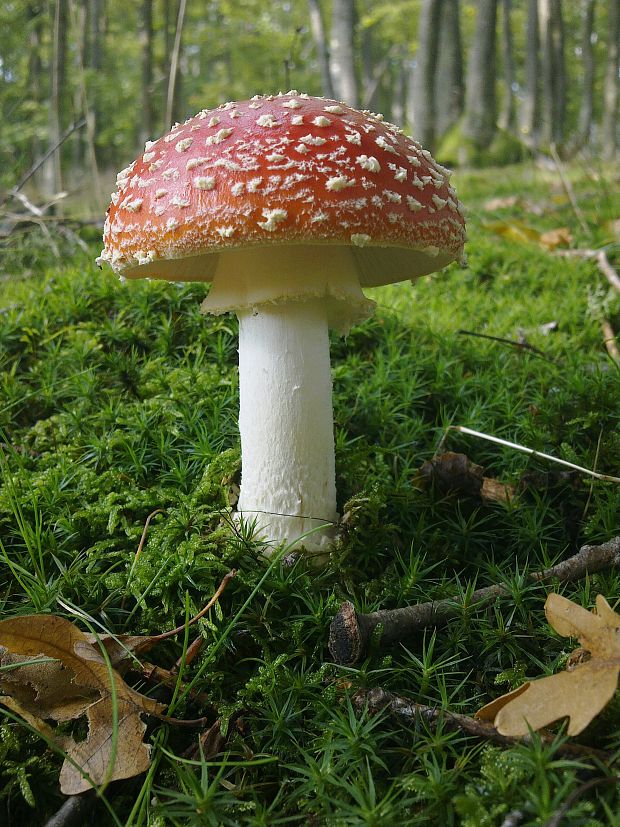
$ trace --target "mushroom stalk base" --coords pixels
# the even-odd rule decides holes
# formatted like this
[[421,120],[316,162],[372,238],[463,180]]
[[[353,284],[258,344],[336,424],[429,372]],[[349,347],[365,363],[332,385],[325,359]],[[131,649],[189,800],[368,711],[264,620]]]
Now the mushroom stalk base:
[[238,311],[239,331],[240,430],[242,454],[242,478],[238,510],[243,519],[255,522],[255,536],[273,545],[284,542],[316,552],[325,551],[333,538],[337,521],[332,400],[327,311],[323,299],[312,299],[258,307]]

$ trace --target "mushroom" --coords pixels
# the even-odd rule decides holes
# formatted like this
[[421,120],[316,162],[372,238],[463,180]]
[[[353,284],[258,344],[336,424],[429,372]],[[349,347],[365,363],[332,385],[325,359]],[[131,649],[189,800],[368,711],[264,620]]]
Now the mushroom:
[[98,261],[109,263],[120,277],[212,282],[202,309],[207,313],[235,312],[239,320],[239,364],[242,479],[237,512],[255,523],[257,535],[272,543],[295,542],[312,552],[324,552],[334,536],[337,514],[328,328],[345,335],[350,326],[372,314],[373,305],[361,288],[414,279],[462,258],[465,236],[463,214],[447,172],[421,146],[379,115],[354,110],[344,103],[294,92],[258,97],[205,110],[147,146],[143,155],[118,175],[104,230],[104,249]]

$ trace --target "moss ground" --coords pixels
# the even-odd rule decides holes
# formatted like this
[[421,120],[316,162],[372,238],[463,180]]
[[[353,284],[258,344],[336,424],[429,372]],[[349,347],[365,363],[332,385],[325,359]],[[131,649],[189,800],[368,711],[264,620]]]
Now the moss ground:
[[[68,248],[62,264],[52,258],[45,239],[20,235],[5,249],[0,296],[0,606],[3,617],[26,613],[85,614],[103,631],[152,634],[172,628],[201,608],[230,567],[239,571],[210,615],[199,623],[205,646],[182,678],[211,699],[208,708],[179,697],[172,706],[175,717],[217,716],[230,731],[223,751],[215,756],[187,758],[197,733],[161,724],[149,726],[153,763],[149,775],[111,786],[89,815],[87,824],[159,825],[490,825],[544,825],[582,782],[618,771],[591,761],[562,759],[557,742],[500,749],[460,733],[355,712],[350,698],[358,688],[380,686],[422,703],[468,714],[522,680],[559,670],[575,643],[557,636],[544,621],[545,587],[528,582],[527,574],[620,532],[620,487],[563,470],[506,448],[451,432],[446,443],[521,492],[512,504],[484,503],[472,496],[419,490],[415,471],[435,453],[448,425],[468,426],[609,474],[620,474],[620,368],[605,351],[601,321],[620,331],[620,300],[592,261],[555,256],[536,243],[539,233],[567,226],[577,247],[607,247],[610,261],[620,264],[619,202],[610,172],[568,170],[584,220],[580,222],[555,171],[523,166],[457,175],[457,188],[469,211],[468,264],[415,283],[376,290],[377,315],[332,345],[340,510],[349,514],[347,530],[327,566],[316,572],[302,559],[267,562],[254,542],[227,527],[230,493],[239,472],[235,320],[204,318],[198,312],[205,288],[151,283],[125,285],[93,266],[94,253]],[[326,647],[329,625],[344,598],[366,611],[453,596],[489,583],[506,583],[510,595],[483,609],[467,608],[447,626],[386,649],[377,644],[355,669],[330,664]],[[7,714],[0,726],[0,822],[8,825],[41,824],[63,804],[56,780],[61,759]],[[568,808],[561,825],[618,825],[619,787],[606,783],[589,789]],[[620,596],[620,573],[608,571],[566,586],[562,592],[588,608],[600,592],[614,604]],[[620,748],[620,706],[615,700],[578,740],[614,753]],[[169,668],[183,651],[183,639],[165,644],[148,656]],[[461,332],[525,340],[542,354]],[[133,560],[148,515],[156,511],[141,556]]]

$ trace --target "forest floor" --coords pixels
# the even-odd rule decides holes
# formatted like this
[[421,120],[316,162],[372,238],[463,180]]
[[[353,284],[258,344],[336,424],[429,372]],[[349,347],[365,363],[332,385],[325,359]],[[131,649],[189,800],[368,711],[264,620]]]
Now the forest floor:
[[[123,285],[93,264],[98,248],[90,238],[87,251],[59,237],[60,262],[38,229],[5,238],[0,286],[0,644],[8,645],[2,622],[29,614],[30,636],[48,636],[52,614],[68,621],[60,628],[118,635],[155,635],[182,625],[204,606],[228,572],[236,570],[214,607],[196,624],[144,651],[127,641],[135,656],[106,655],[132,687],[163,702],[174,719],[200,719],[193,728],[150,716],[145,738],[152,746],[148,771],[108,785],[76,821],[84,825],[460,825],[471,827],[618,825],[620,728],[618,696],[576,737],[568,738],[562,723],[524,743],[499,744],[454,724],[447,712],[470,717],[487,702],[531,679],[563,670],[577,642],[554,632],[544,616],[545,598],[555,590],[589,610],[600,593],[614,606],[620,595],[620,571],[612,566],[561,585],[529,576],[620,533],[620,486],[448,427],[462,425],[616,477],[620,472],[620,363],[604,342],[620,330],[620,297],[594,258],[560,255],[565,248],[604,249],[612,266],[620,265],[620,187],[609,170],[573,166],[565,171],[525,166],[455,175],[469,221],[468,264],[416,282],[373,291],[377,313],[344,339],[332,338],[338,488],[343,524],[340,540],[325,567],[316,570],[302,557],[279,553],[269,557],[228,517],[239,473],[236,320],[200,316],[205,287],[148,282]],[[0,726],[0,823],[43,825],[66,801],[58,786],[63,750],[48,746],[60,731],[85,739],[84,706],[72,717],[56,697],[57,727],[42,736],[35,720],[28,729],[10,709]],[[448,598],[454,611],[447,623],[409,633],[388,646],[377,630],[354,665],[337,665],[327,649],[330,625],[345,600],[364,613]],[[123,683],[110,696],[91,690],[112,712],[92,719],[89,735],[111,743],[103,763],[123,755]],[[493,496],[436,459],[442,451],[462,452],[496,482]],[[379,688],[425,707],[425,714],[400,715],[368,705],[366,691]],[[43,688],[26,680],[5,659],[1,691],[40,705]],[[493,602],[471,602],[473,588],[503,584]],[[75,650],[55,632],[55,645],[75,672]],[[189,648],[196,634],[204,640],[197,655]]]

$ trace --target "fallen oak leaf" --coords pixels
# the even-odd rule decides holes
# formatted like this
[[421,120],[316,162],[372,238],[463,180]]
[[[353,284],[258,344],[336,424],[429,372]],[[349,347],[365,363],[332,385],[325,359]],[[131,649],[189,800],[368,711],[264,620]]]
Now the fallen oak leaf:
[[424,462],[418,470],[413,483],[422,489],[434,484],[441,493],[446,494],[453,492],[469,496],[477,497],[487,502],[500,502],[504,504],[510,503],[515,496],[515,488],[496,479],[484,476],[484,468],[470,460],[466,454],[451,452],[446,452],[435,456]]
[[[119,675],[108,663],[102,651],[88,640],[88,635],[62,617],[38,615],[18,617],[0,621],[0,663],[11,663],[16,667],[1,675],[0,686],[3,692],[12,696],[12,710],[22,708],[36,719],[42,720],[41,715],[56,721],[69,721],[86,713],[89,727],[86,739],[77,743],[70,735],[55,739],[67,754],[60,773],[61,790],[64,794],[73,795],[114,780],[130,777],[146,770],[150,760],[150,748],[142,741],[146,727],[141,718],[142,713],[159,715],[165,707],[128,687]],[[27,658],[53,657],[59,665],[39,676],[39,669],[31,664],[16,666],[14,657]],[[62,692],[67,693],[67,705],[63,705]]]
[[493,723],[499,734],[516,737],[525,736],[530,730],[539,730],[562,718],[569,718],[567,734],[572,736],[581,733],[614,696],[620,673],[620,639],[617,632],[620,627],[620,615],[613,611],[602,595],[596,597],[596,613],[587,610],[558,594],[550,593],[545,604],[545,612],[549,623],[561,636],[578,638],[583,648],[574,653],[566,671],[530,682],[492,701],[477,712],[476,717]]
[[527,244],[531,242],[538,242],[540,238],[540,233],[535,229],[520,221],[501,221],[483,224],[483,228],[503,237],[512,242],[522,244]]
[[[185,632],[186,628],[200,620],[217,602],[230,581],[237,575],[237,571],[233,568],[223,578],[215,592],[208,602],[198,613],[183,624],[171,630],[154,635],[144,636],[135,635],[85,634],[85,638],[93,645],[104,646],[112,666],[123,674],[127,671],[132,662],[139,660],[137,656],[148,651],[159,643],[165,640]],[[186,663],[190,662],[186,658]]]
[[549,251],[553,251],[559,247],[568,248],[574,239],[570,231],[567,227],[560,227],[542,233],[538,241],[539,241],[540,246]]

